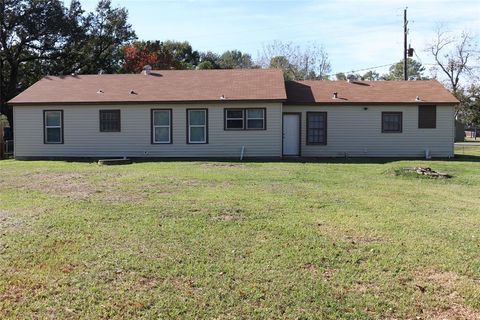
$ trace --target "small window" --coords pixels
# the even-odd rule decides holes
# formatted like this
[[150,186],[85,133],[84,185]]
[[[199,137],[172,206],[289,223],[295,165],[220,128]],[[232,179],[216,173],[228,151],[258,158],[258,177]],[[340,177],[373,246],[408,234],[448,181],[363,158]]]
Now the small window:
[[63,110],[45,110],[44,113],[44,144],[63,144]]
[[152,143],[157,144],[161,144],[172,143],[171,132],[172,134],[171,119],[171,109],[152,109]]
[[418,128],[436,128],[436,106],[434,105],[420,105],[418,108]]
[[307,144],[312,145],[327,145],[327,112],[307,112]]
[[265,109],[246,109],[246,121],[247,125],[246,128],[252,130],[252,129],[257,130],[261,130],[265,129]]
[[382,112],[382,132],[385,133],[401,133],[402,131],[402,112]]
[[240,130],[244,129],[244,109],[225,109],[225,129],[228,130]]
[[120,110],[100,110],[100,131],[103,132],[120,132],[121,130]]
[[187,109],[187,117],[188,133],[187,142],[193,144],[203,144],[207,143],[208,139],[208,120],[207,109]]

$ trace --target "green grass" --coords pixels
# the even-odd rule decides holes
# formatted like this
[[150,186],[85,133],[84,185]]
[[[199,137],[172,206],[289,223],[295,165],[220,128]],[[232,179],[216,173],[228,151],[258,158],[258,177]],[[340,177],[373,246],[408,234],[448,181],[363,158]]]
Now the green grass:
[[[126,166],[100,166],[90,163],[0,161],[0,319],[22,319],[162,319],[185,318],[230,319],[259,318],[318,319],[453,318],[478,318],[480,313],[480,162],[473,156],[464,155],[456,161],[395,161],[383,163],[354,162],[292,163],[177,162],[139,163]],[[452,179],[429,179],[393,174],[397,168],[425,166],[454,175]]]

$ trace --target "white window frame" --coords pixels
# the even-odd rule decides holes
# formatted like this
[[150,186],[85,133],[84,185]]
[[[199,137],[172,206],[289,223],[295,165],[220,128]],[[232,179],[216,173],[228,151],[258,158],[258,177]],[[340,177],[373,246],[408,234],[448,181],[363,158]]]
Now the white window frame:
[[[152,109],[152,143],[155,144],[171,144],[172,142],[172,110],[170,109]],[[169,125],[156,125],[155,122],[155,113],[158,112],[168,112],[169,118]],[[168,128],[168,137],[169,137],[168,141],[156,141],[155,138],[155,134],[156,128]]]
[[[187,112],[187,121],[188,133],[187,140],[188,144],[207,144],[208,142],[208,109],[188,109]],[[191,125],[190,122],[191,118],[190,113],[193,111],[197,112],[200,111],[204,112],[205,124],[201,125]],[[197,128],[195,127],[199,127],[204,129],[204,140],[202,141],[192,141],[191,138],[191,128]]]
[[[245,128],[245,109],[239,108],[226,108],[225,111],[225,130],[244,130]],[[230,120],[241,120],[242,122],[242,127],[240,128],[229,128],[228,125],[228,121]],[[228,115],[228,111],[241,111],[242,113],[242,114],[241,118],[229,118]]]
[[[62,144],[64,143],[63,130],[63,110],[44,110],[44,144]],[[47,114],[49,114],[50,113],[59,113],[60,115],[60,125],[58,126],[48,126],[47,123]],[[56,141],[52,142],[47,140],[48,138],[48,132],[47,134],[48,129],[60,129],[60,141]]]
[[[265,117],[266,109],[262,108],[249,108],[245,110],[245,126],[246,130],[265,130],[266,124]],[[248,121],[251,120],[262,120],[263,124],[262,128],[250,128],[248,125]],[[250,118],[249,115],[249,111],[252,110],[261,110],[263,116],[260,118]]]

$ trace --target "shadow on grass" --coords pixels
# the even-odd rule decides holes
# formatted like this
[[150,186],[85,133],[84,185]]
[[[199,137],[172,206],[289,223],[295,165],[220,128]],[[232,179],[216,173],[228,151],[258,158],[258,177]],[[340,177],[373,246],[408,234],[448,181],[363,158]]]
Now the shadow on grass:
[[[421,157],[352,157],[347,158],[343,157],[317,158],[290,157],[278,158],[247,158],[242,161],[237,158],[134,158],[136,157],[130,158],[133,163],[160,162],[194,162],[199,161],[239,163],[266,163],[270,162],[295,163],[323,163],[346,164],[384,164],[401,161],[435,161],[470,162],[480,162],[480,156],[475,155],[461,154],[456,154],[454,158],[435,158],[427,160]],[[18,159],[22,161],[54,161],[74,163],[91,163],[96,162],[101,159],[115,159],[106,157],[107,158],[40,158]]]

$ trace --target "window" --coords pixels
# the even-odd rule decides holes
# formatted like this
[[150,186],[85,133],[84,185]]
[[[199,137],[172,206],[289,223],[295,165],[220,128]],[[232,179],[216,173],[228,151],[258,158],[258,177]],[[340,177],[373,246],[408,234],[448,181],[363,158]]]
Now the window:
[[187,109],[187,122],[188,132],[187,143],[196,144],[201,144],[208,143],[208,116],[207,109]]
[[307,144],[312,145],[327,145],[327,112],[307,112]]
[[250,109],[225,109],[225,130],[266,130],[266,123],[265,119],[266,109],[262,108],[252,108]]
[[246,117],[247,129],[263,130],[265,127],[265,109],[246,109]]
[[434,105],[419,105],[418,108],[418,128],[436,128],[436,106]]
[[119,132],[121,131],[120,110],[100,110],[100,131],[103,132]]
[[244,128],[244,109],[225,109],[225,129],[228,130],[243,130]]
[[401,133],[402,131],[402,112],[382,112],[382,132],[385,133]]
[[63,110],[44,110],[44,144],[63,144]]
[[172,118],[170,109],[153,109],[151,114],[152,124],[152,143],[157,144],[165,144],[172,143],[172,128],[171,123]]

